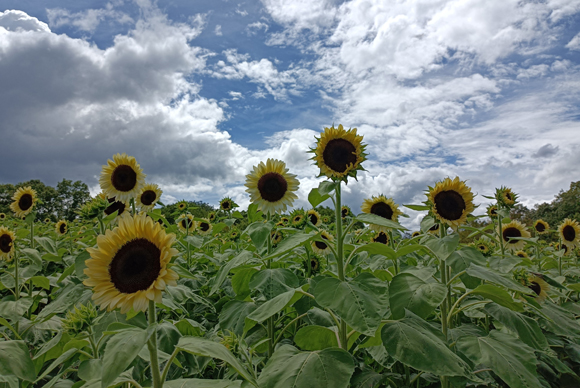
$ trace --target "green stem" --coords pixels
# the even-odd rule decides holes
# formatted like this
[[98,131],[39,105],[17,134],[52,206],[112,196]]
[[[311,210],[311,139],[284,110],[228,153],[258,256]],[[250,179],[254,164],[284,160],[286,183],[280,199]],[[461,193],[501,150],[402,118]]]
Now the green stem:
[[[267,333],[269,338],[268,345],[268,358],[271,358],[273,354],[276,339],[275,336],[275,331],[274,318],[273,316],[267,319]],[[272,240],[271,242],[272,236],[269,231],[267,241],[267,256],[269,256],[271,252],[272,248]],[[271,270],[271,264],[272,260],[267,260],[267,268]],[[267,212],[267,221],[269,222],[271,219],[271,214]]]
[[[160,374],[157,345],[156,326],[147,344],[150,355],[150,364],[152,376],[153,388],[162,388],[162,384]],[[154,301],[150,300],[149,305],[148,317],[149,327],[156,325],[156,309]]]
[[[344,271],[343,254],[342,216],[341,213],[341,181],[336,182],[335,195],[336,200],[335,207],[336,231],[336,258],[338,269],[338,274],[339,280],[344,281],[345,279]],[[348,351],[347,326],[346,322],[341,318],[339,329],[339,335],[341,346],[344,350]]]
[[18,301],[20,296],[19,274],[19,260],[18,255],[16,249],[15,252],[14,256],[15,270],[15,277],[14,275],[15,281],[15,300]]
[[505,257],[505,251],[503,238],[502,225],[502,216],[499,212],[501,208],[499,202],[497,202],[497,207],[498,211],[497,215],[499,228],[498,229],[498,234],[501,251],[502,258]]
[[179,352],[179,348],[178,350],[177,346],[171,355],[163,369],[161,377],[161,382],[162,386],[164,384],[171,365],[172,365],[173,361],[176,357]]
[[288,323],[282,330],[276,339],[276,343],[282,339],[282,336],[285,331],[295,322],[309,314],[305,313],[303,314],[298,316]]
[[34,249],[34,219],[32,219],[31,222],[30,227],[31,231],[30,236],[30,240],[31,248]]

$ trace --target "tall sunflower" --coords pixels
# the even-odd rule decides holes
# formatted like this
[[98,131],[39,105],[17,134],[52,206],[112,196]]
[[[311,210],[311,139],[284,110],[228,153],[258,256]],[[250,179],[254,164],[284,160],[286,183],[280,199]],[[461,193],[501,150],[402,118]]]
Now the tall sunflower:
[[387,245],[389,242],[389,236],[385,232],[381,231],[371,238],[372,242],[376,242],[381,243]]
[[25,187],[21,187],[17,189],[12,198],[13,202],[11,203],[10,208],[14,213],[16,217],[25,217],[32,212],[34,206],[37,199],[36,197],[37,195],[36,191],[29,186]]
[[196,226],[196,222],[193,220],[193,216],[190,214],[181,214],[176,221],[177,224],[180,231],[184,233],[188,231],[189,228],[189,233],[191,233],[195,230]]
[[229,197],[224,197],[220,202],[220,209],[224,211],[230,211],[234,208],[239,206]]
[[128,202],[133,198],[137,197],[145,183],[146,176],[134,157],[123,154],[114,154],[113,160],[108,160],[106,165],[103,166],[99,181],[101,189],[106,193],[107,197],[114,197],[119,201]]
[[[369,199],[364,199],[361,209],[364,213],[372,214],[377,215],[388,220],[397,222],[399,217],[402,213],[398,208],[393,199],[387,198],[383,195],[376,196],[378,197],[373,196]],[[376,231],[381,231],[385,232],[389,230],[387,227],[371,224],[370,228]]]
[[535,231],[539,234],[544,234],[549,232],[549,225],[547,222],[540,219],[535,221],[534,226]]
[[121,308],[121,313],[125,313],[131,309],[137,312],[146,310],[150,299],[160,304],[163,291],[167,285],[175,286],[178,275],[172,270],[167,267],[172,257],[178,254],[177,250],[171,247],[175,241],[175,235],[166,233],[160,225],[144,215],[120,217],[119,226],[112,230],[107,230],[105,235],[97,236],[97,248],[86,248],[92,258],[85,261],[87,267],[83,272],[89,277],[82,283],[93,288],[94,293],[92,299],[103,309],[110,311],[117,308]]
[[57,234],[63,236],[61,235],[66,235],[66,234],[68,230],[68,225],[66,221],[65,220],[61,220],[56,224],[55,229]]
[[493,247],[490,241],[484,239],[480,239],[475,241],[474,240],[473,246],[477,249],[485,256],[491,256]]
[[526,238],[530,238],[531,236],[530,232],[528,232],[525,226],[518,221],[514,220],[509,223],[502,226],[501,234],[504,241],[507,247],[513,251],[517,251],[523,249],[525,245],[525,241],[521,240],[514,240],[513,238],[523,237]]
[[0,259],[3,259],[7,261],[10,261],[14,253],[14,248],[15,234],[6,227],[0,227]]
[[295,175],[288,173],[285,162],[275,159],[268,159],[266,163],[261,162],[253,168],[252,172],[246,176],[246,190],[250,195],[251,201],[258,204],[258,209],[266,213],[272,214],[286,210],[288,206],[292,206],[293,201],[298,198],[294,192],[298,190],[299,183]]
[[212,222],[216,220],[216,216],[217,217],[215,212],[210,212],[207,217],[210,222]]
[[320,235],[320,240],[314,240],[311,242],[311,246],[314,252],[318,254],[323,255],[331,252],[331,250],[329,246],[325,241],[330,241],[330,242],[334,240],[334,237],[326,231],[322,231]]
[[197,230],[200,235],[207,235],[211,234],[213,228],[211,223],[209,220],[205,218],[201,221],[196,222],[197,226]]
[[509,208],[513,207],[516,203],[518,197],[510,188],[502,186],[498,189],[496,189],[496,192],[495,197],[498,202]]
[[162,195],[162,191],[157,184],[148,183],[144,185],[139,194],[137,195],[135,204],[143,211],[149,211],[153,210]]
[[580,245],[580,224],[576,221],[568,218],[563,221],[558,230],[560,238],[563,244],[572,249]]
[[298,210],[294,211],[291,217],[291,225],[296,228],[300,227],[306,223],[306,219],[305,216],[301,210]]
[[496,218],[498,215],[497,210],[498,210],[496,205],[489,205],[487,209],[487,213],[490,218]]
[[362,144],[363,136],[357,135],[357,128],[346,130],[340,124],[337,128],[332,127],[324,129],[317,141],[316,148],[310,150],[315,154],[312,159],[320,169],[320,176],[324,176],[336,180],[342,180],[346,181],[348,176],[356,177],[357,171],[364,170],[361,164],[366,158],[365,150],[366,146]]
[[473,204],[473,195],[470,188],[466,186],[464,181],[460,181],[458,176],[453,179],[445,178],[442,182],[438,182],[435,187],[430,189],[427,195],[428,199],[428,204],[431,208],[433,215],[443,223],[448,225],[455,230],[466,221],[467,217],[475,208]]
[[321,226],[322,220],[321,216],[315,209],[311,209],[307,211],[306,216],[307,218],[313,225],[318,227],[320,224]]

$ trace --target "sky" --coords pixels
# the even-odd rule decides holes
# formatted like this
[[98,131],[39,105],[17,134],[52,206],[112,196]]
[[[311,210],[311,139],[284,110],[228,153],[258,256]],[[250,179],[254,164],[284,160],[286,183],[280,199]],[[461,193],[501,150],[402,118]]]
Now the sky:
[[[324,127],[341,124],[363,135],[369,155],[358,178],[343,188],[343,199],[357,214],[364,199],[381,193],[401,204],[423,203],[427,187],[446,177],[460,176],[477,195],[474,202],[484,205],[497,186],[510,186],[527,207],[549,200],[580,177],[580,0],[517,1],[513,0],[248,0],[244,1],[136,0],[3,0],[0,4],[0,183],[14,183],[37,178],[52,186],[64,178],[85,181],[96,195],[101,166],[117,152],[135,156],[147,175],[147,181],[161,185],[166,204],[182,199],[204,201],[216,206],[224,196],[230,196],[244,209],[250,202],[244,188],[245,177],[256,164],[269,158],[282,159],[301,182],[295,206],[308,208],[308,192],[322,181],[307,152]],[[416,228],[423,214],[406,209],[408,226]]]

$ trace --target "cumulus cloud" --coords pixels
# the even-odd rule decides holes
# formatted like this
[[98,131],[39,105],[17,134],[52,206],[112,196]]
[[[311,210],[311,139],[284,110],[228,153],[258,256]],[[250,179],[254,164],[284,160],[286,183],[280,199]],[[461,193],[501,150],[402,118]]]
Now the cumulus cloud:
[[125,13],[113,9],[112,3],[108,3],[106,8],[100,9],[90,9],[79,12],[72,13],[65,9],[59,8],[48,9],[46,10],[50,26],[57,28],[68,25],[72,26],[81,31],[90,32],[94,32],[101,22],[105,20],[110,20],[116,23],[123,24],[129,24],[134,22],[132,18]]

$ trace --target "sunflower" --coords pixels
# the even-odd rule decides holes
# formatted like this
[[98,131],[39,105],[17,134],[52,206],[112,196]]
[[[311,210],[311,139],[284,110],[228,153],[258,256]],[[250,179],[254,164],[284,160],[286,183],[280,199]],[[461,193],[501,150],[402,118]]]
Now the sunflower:
[[495,218],[498,216],[497,211],[498,210],[496,205],[490,205],[492,206],[488,206],[487,211],[488,216],[491,218]]
[[100,187],[108,197],[115,197],[119,200],[127,203],[133,198],[137,197],[141,191],[145,183],[146,176],[134,157],[123,154],[114,154],[113,160],[108,160],[106,165],[103,166],[99,180]]
[[546,222],[540,219],[535,221],[534,226],[535,231],[539,234],[544,234],[549,232],[549,224]]
[[305,224],[306,220],[305,216],[300,211],[296,211],[294,215],[292,217],[291,223],[293,227],[299,227]]
[[285,162],[274,159],[267,159],[266,163],[261,162],[256,166],[253,167],[253,171],[246,176],[246,190],[250,195],[251,201],[258,204],[258,209],[268,214],[272,214],[286,210],[288,206],[292,206],[293,201],[298,198],[294,192],[298,190],[299,183],[295,175],[288,173]]
[[[331,252],[331,250],[329,246],[326,242],[322,241],[311,241],[311,246],[314,252],[321,255],[326,254]],[[333,241],[334,237],[327,232],[326,231],[322,231],[320,235],[321,240]]]
[[558,252],[562,250],[564,251],[564,255],[567,256],[569,251],[568,246],[564,244],[554,243],[552,244],[551,244],[556,252]]
[[236,229],[234,229],[230,232],[229,237],[230,239],[234,241],[238,239],[239,237],[239,231]]
[[306,216],[309,221],[315,226],[318,227],[322,222],[321,216],[316,210],[312,209],[311,209],[307,211]]
[[[398,221],[398,216],[403,213],[398,209],[398,207],[391,198],[387,198],[383,195],[379,195],[378,197],[373,196],[369,199],[365,199],[360,209],[365,213],[374,214],[386,219],[396,222]],[[376,231],[381,231],[385,232],[389,230],[387,227],[371,224],[370,228]]]
[[320,176],[324,176],[336,180],[346,180],[349,175],[356,179],[356,174],[358,170],[363,170],[361,163],[366,160],[365,147],[362,143],[363,136],[357,135],[357,128],[345,130],[341,124],[337,127],[325,128],[317,140],[316,148],[310,150],[316,155],[312,159],[320,169]]
[[513,251],[517,251],[522,249],[525,245],[525,241],[521,240],[517,240],[513,239],[519,237],[530,238],[531,234],[527,231],[525,226],[518,221],[514,220],[509,223],[502,226],[501,234],[503,239],[506,244],[507,242],[507,247]]
[[341,208],[341,217],[344,218],[352,216],[352,212],[349,206],[345,205],[344,204]]
[[176,222],[178,226],[179,230],[185,233],[188,231],[192,234],[196,227],[196,223],[193,219],[193,216],[190,214],[181,214],[176,221]]
[[5,259],[6,261],[10,261],[14,253],[14,246],[15,234],[6,227],[0,227],[0,259]]
[[495,197],[497,201],[507,207],[511,207],[516,204],[517,198],[517,194],[513,193],[511,189],[503,186],[498,189],[496,189],[496,192]]
[[121,216],[125,211],[127,207],[127,203],[118,200],[117,201],[115,197],[111,198],[108,198],[107,200],[109,204],[105,209],[104,212],[106,215],[110,215],[117,211],[117,216]]
[[183,201],[182,201],[177,204],[177,206],[178,210],[182,211],[186,209],[187,207],[187,202]]
[[322,219],[322,223],[327,224],[331,223],[330,222],[330,218],[327,216],[323,216]]
[[528,278],[526,286],[530,288],[537,295],[535,300],[542,302],[547,298],[547,291],[550,289],[549,284],[540,277],[541,275],[536,276],[531,274]]
[[23,187],[17,189],[12,198],[13,202],[10,206],[10,209],[14,212],[15,216],[20,218],[25,217],[32,212],[34,206],[37,199],[36,200],[37,193],[29,186]]
[[141,190],[139,195],[137,195],[135,204],[143,211],[149,211],[153,210],[162,195],[162,191],[157,184],[148,183],[150,184],[145,184]]
[[414,231],[412,234],[411,238],[417,237],[417,236],[421,235],[421,232],[418,231]]
[[381,243],[387,245],[389,242],[389,237],[385,232],[381,231],[371,238],[372,242],[376,242]]
[[435,217],[455,230],[466,221],[467,217],[475,208],[473,204],[473,195],[470,188],[466,186],[464,181],[460,181],[458,176],[453,179],[445,178],[442,182],[438,182],[435,187],[430,189],[428,195],[428,203],[431,207],[431,210]]
[[85,203],[77,212],[82,219],[87,220],[92,220],[96,218],[102,214],[109,205],[109,203],[104,193],[100,193],[100,194]]
[[491,256],[493,247],[492,243],[488,240],[482,239],[480,239],[473,242],[472,245],[473,246],[478,250],[485,256]]
[[289,217],[285,216],[282,216],[280,219],[280,223],[281,221],[284,225],[288,225],[288,224],[290,221]]
[[435,223],[434,225],[429,228],[428,232],[431,234],[435,235],[439,235],[440,225],[439,223]]
[[563,221],[558,230],[559,234],[562,244],[565,244],[569,248],[574,248],[580,245],[580,224],[576,221],[568,218]]
[[4,220],[6,218],[6,214],[4,213],[0,213],[0,220]]
[[228,197],[224,197],[220,202],[220,209],[224,211],[230,211],[234,208],[239,206],[230,198]]
[[271,231],[270,235],[272,244],[274,245],[280,243],[278,242],[282,241],[283,236],[281,232],[279,231]]
[[44,222],[48,224],[49,223],[51,222],[50,218],[45,218]]
[[210,212],[207,217],[210,222],[211,222],[215,221],[216,217],[216,213],[214,212]]
[[198,221],[197,224],[197,228],[196,228],[200,235],[207,235],[211,234],[212,230],[212,226],[211,222],[207,219],[203,219],[203,221]]
[[285,226],[284,222],[280,221],[276,223],[275,226],[278,227],[283,227]]
[[68,225],[66,221],[64,220],[59,220],[55,227],[56,231],[57,234],[63,236],[61,235],[66,235],[66,234],[68,230]]
[[[317,256],[313,256],[309,258],[311,274],[314,274],[319,270],[320,266],[320,261],[318,257]],[[308,262],[306,261],[304,261],[304,267],[307,272],[308,269]]]
[[517,256],[521,258],[527,258],[529,257],[527,253],[525,251],[521,250],[515,252],[515,256]]
[[83,272],[89,277],[82,283],[93,288],[94,293],[92,299],[103,309],[110,311],[117,308],[121,308],[121,313],[125,313],[131,309],[137,312],[147,310],[149,300],[161,303],[162,292],[168,285],[175,286],[178,276],[173,270],[166,268],[172,257],[178,254],[177,250],[171,247],[175,241],[175,235],[166,233],[164,229],[150,218],[142,215],[120,217],[118,227],[111,231],[107,230],[105,235],[97,236],[97,248],[86,248],[92,257],[85,262],[87,267]]

